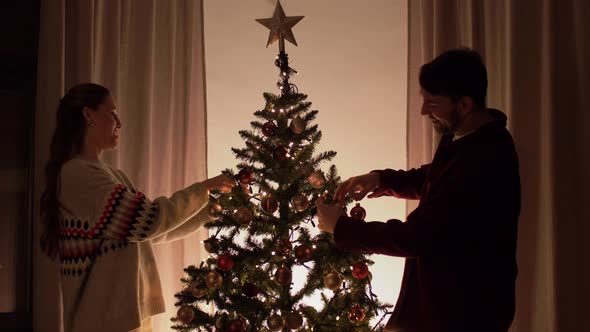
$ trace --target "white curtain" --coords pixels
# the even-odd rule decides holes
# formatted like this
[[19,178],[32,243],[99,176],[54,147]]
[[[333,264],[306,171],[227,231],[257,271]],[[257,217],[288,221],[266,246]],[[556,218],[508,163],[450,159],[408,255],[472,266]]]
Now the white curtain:
[[588,189],[590,185],[590,116],[583,98],[590,89],[590,26],[587,19],[590,14],[590,2],[583,0],[518,0],[413,0],[409,2],[408,153],[409,168],[429,161],[438,142],[430,127],[419,114],[421,101],[419,95],[418,72],[420,65],[447,49],[462,46],[472,47],[481,53],[487,66],[489,79],[488,106],[501,109],[508,114],[509,128],[515,140],[520,159],[523,205],[519,223],[517,301],[516,319],[510,331],[519,332],[590,331],[590,323],[586,311],[590,290],[590,223],[590,211],[585,207],[590,201]]
[[[120,149],[106,156],[109,163],[125,171],[138,187],[151,197],[167,195],[193,182],[203,180],[206,175],[206,128],[202,12],[202,0],[86,0],[41,0],[36,129],[35,190],[37,203],[43,186],[43,167],[48,155],[48,146],[54,126],[54,119],[58,100],[70,86],[83,82],[95,82],[108,87],[114,96],[123,124]],[[154,319],[154,331],[170,331],[170,318],[176,314],[174,293],[181,289],[180,278],[184,276],[183,268],[190,264],[197,264],[204,258],[200,240],[206,236],[206,231],[202,230],[188,239],[155,247],[168,312]],[[56,266],[40,254],[38,246],[39,224],[36,220],[34,280],[34,331],[61,331],[59,278]]]

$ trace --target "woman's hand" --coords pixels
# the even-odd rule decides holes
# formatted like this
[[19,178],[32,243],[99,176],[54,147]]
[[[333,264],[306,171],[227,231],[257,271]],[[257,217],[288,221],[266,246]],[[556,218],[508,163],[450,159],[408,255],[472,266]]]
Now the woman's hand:
[[207,190],[218,190],[224,193],[231,192],[232,189],[237,183],[236,179],[231,176],[225,174],[221,174],[217,176],[206,180],[202,182]]

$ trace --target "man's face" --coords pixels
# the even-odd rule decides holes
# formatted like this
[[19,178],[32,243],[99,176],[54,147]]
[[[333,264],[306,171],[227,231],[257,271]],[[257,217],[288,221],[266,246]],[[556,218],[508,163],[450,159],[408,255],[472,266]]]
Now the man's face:
[[438,132],[443,133],[452,132],[461,121],[461,116],[458,107],[458,103],[452,101],[450,97],[429,94],[426,90],[421,89],[421,94],[423,97],[423,103],[421,111],[421,114],[429,117],[432,122],[434,127]]

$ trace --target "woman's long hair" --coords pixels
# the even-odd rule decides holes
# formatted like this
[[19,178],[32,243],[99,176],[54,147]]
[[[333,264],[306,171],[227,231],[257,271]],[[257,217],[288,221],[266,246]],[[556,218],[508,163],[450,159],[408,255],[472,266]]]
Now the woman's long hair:
[[83,147],[87,124],[83,112],[84,107],[96,110],[110,93],[108,89],[97,84],[85,83],[72,87],[60,101],[57,109],[55,130],[50,145],[50,156],[45,168],[45,189],[41,197],[40,207],[41,211],[41,219],[43,226],[43,232],[41,236],[41,248],[51,259],[55,259],[59,254],[60,225],[59,220],[59,177],[62,165],[76,155],[80,153]]

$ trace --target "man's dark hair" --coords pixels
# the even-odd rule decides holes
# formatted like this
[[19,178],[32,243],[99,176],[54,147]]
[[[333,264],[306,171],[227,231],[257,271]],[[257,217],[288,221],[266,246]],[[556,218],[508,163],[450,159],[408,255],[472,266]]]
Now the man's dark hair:
[[479,107],[486,108],[487,76],[487,72],[479,53],[469,48],[460,48],[446,51],[430,62],[423,65],[420,70],[419,81],[422,88],[430,94],[450,97],[454,102],[465,96],[470,96]]

